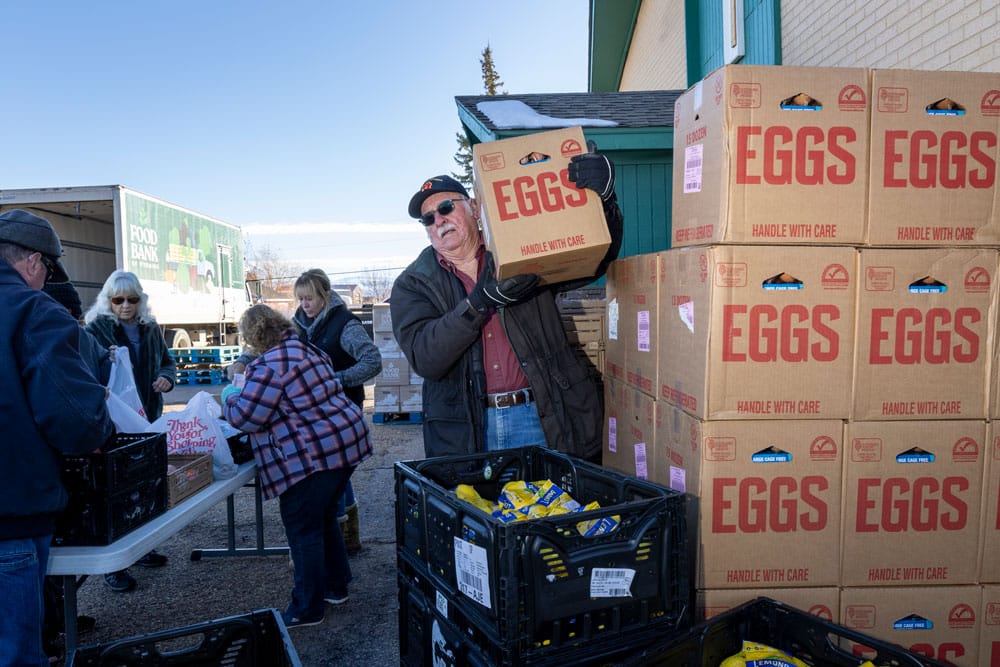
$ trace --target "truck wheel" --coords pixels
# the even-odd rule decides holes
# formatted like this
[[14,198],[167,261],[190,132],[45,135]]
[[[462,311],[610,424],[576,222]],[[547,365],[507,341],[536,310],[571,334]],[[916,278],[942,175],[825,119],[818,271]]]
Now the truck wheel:
[[165,338],[168,348],[188,348],[192,347],[191,339],[188,333],[183,329],[165,329]]

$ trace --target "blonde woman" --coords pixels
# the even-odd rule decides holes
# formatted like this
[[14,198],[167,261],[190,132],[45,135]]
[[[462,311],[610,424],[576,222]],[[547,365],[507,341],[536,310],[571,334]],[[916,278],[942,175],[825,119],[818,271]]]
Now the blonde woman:
[[[292,321],[304,332],[306,339],[329,355],[346,394],[361,410],[364,406],[364,383],[378,375],[382,369],[381,354],[358,317],[351,313],[342,299],[333,289],[326,273],[316,268],[303,272],[294,284],[294,295],[299,304]],[[352,485],[349,480],[343,495],[338,502],[338,517],[349,554],[357,553],[363,548],[360,539],[359,509]]]

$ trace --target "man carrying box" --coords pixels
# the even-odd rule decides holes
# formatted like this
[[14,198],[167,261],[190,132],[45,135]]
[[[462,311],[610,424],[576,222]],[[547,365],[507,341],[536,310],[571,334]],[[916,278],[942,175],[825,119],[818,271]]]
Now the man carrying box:
[[587,284],[602,276],[621,248],[623,222],[614,191],[614,166],[608,158],[593,151],[572,157],[567,177],[579,190],[588,189],[600,195],[612,243],[592,277],[539,287],[539,276],[525,273],[497,281],[492,254],[486,251],[479,219],[480,205],[457,180],[445,175],[427,179],[409,202],[408,214],[424,223],[431,244],[395,280],[389,304],[394,334],[414,372],[424,378],[423,399],[424,448],[427,457],[478,452],[541,444],[583,458],[597,460],[601,451],[603,411],[602,398],[586,367],[569,346],[555,302],[555,294]]

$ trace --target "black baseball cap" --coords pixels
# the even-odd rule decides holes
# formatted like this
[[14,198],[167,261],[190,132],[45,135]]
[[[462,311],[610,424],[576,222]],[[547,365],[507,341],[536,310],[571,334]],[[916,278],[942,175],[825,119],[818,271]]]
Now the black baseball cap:
[[417,219],[421,218],[421,208],[424,201],[433,194],[441,192],[459,193],[469,199],[469,195],[466,189],[459,181],[452,177],[447,175],[439,175],[426,180],[421,186],[417,193],[413,195],[409,203],[408,211],[410,216]]
[[69,278],[59,259],[64,252],[59,238],[52,226],[47,220],[21,209],[12,209],[0,214],[0,242],[6,242],[15,244],[33,251],[39,252],[51,261],[53,271],[50,280],[54,282],[68,282]]

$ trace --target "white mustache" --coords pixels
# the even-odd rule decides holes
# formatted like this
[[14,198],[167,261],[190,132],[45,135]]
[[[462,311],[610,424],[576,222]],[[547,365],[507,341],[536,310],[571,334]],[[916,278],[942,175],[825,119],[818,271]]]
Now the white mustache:
[[456,225],[453,223],[447,223],[440,226],[437,230],[437,234],[439,239],[443,237],[444,234],[450,231],[454,231],[456,229]]

